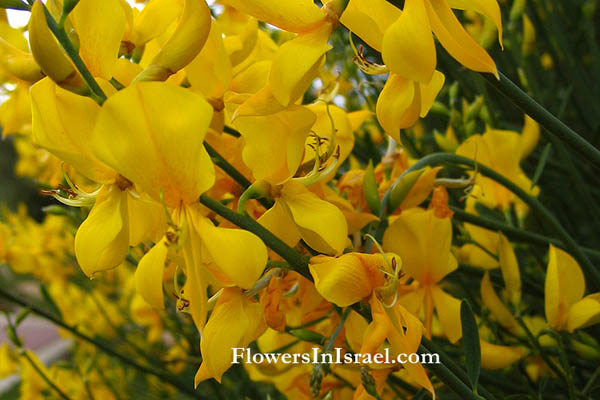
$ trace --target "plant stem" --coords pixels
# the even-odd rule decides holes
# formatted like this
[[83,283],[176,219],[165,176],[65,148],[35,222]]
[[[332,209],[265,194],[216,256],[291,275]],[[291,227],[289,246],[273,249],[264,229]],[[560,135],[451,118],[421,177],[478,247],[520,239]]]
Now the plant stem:
[[70,400],[70,397],[68,396],[53,382],[50,379],[39,367],[26,351],[22,352],[23,357],[27,360],[32,367],[45,382],[64,400]]
[[500,72],[498,72],[500,80],[491,74],[481,73],[481,75],[488,83],[505,96],[515,105],[547,129],[548,132],[564,141],[567,145],[580,154],[588,161],[597,168],[600,168],[600,151],[581,136],[562,122],[529,96],[507,77]]
[[86,335],[74,327],[70,326],[61,320],[38,307],[25,301],[6,291],[4,288],[0,287],[0,296],[4,297],[8,300],[23,307],[27,307],[34,313],[60,327],[68,331],[75,336],[93,345],[107,354],[118,359],[125,364],[137,369],[143,373],[155,376],[164,382],[169,384],[179,390],[195,398],[204,399],[205,397],[192,389],[191,385],[189,387],[172,376],[162,371],[158,371],[148,367],[144,366],[112,349],[110,346],[105,344],[100,341]]
[[101,106],[106,101],[107,97],[93,77],[70,40],[64,28],[59,27],[57,23],[44,5],[44,10],[48,26],[66,53],[73,62],[75,66],[85,80],[92,92],[94,98]]
[[[475,400],[480,400],[480,397],[473,392],[473,390],[460,379],[443,363],[435,364],[436,363],[426,364],[426,368],[432,371],[436,375],[453,391],[462,399]],[[419,353],[431,353],[423,344],[419,348]]]
[[[558,247],[565,249],[565,245],[560,240],[535,233],[521,230],[483,216],[474,215],[454,206],[449,206],[454,213],[454,218],[461,221],[482,227],[490,230],[503,232],[507,236],[515,239],[545,246],[552,244]],[[600,251],[584,247],[580,247],[582,251],[591,256],[600,257]]]

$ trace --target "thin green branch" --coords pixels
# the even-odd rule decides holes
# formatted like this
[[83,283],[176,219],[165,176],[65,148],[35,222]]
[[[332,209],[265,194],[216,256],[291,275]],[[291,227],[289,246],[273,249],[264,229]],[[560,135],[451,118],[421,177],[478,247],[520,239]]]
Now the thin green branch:
[[28,362],[37,373],[61,398],[65,400],[70,400],[70,397],[67,395],[53,382],[50,379],[41,369],[26,351],[22,351],[22,355]]
[[595,147],[587,141],[580,135],[569,127],[548,111],[522,90],[512,81],[500,72],[498,72],[500,80],[491,74],[481,73],[481,75],[487,82],[524,112],[543,126],[551,134],[561,139],[566,144],[581,155],[588,161],[596,167],[600,169],[600,150]]
[[[525,231],[502,223],[486,217],[472,214],[454,206],[450,206],[450,208],[454,213],[454,218],[461,221],[495,231],[500,231],[510,238],[544,246],[551,244],[564,249],[566,248],[564,244],[560,240],[542,235],[537,233]],[[582,251],[591,256],[600,257],[600,251],[593,249],[584,247],[580,247]]]
[[213,211],[241,228],[249,231],[255,234],[262,239],[264,243],[289,263],[294,270],[308,279],[312,279],[308,269],[308,262],[309,258],[301,255],[295,250],[282,241],[272,233],[249,216],[236,213],[219,202],[205,194],[200,195],[200,203],[207,207]]

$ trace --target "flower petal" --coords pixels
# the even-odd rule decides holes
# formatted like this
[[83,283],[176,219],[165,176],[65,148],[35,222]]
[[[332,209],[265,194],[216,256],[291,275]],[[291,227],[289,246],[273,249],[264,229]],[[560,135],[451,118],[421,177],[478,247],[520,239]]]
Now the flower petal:
[[430,0],[425,2],[425,6],[432,29],[438,39],[447,51],[459,62],[466,67],[475,71],[492,73],[497,76],[497,69],[493,60],[485,50],[467,33],[454,14],[448,4],[446,0]]
[[310,272],[314,279],[317,291],[328,301],[342,307],[349,306],[370,296],[374,288],[381,286],[385,283],[383,274],[378,267],[383,265],[384,261],[381,255],[377,254],[370,255],[364,254],[348,253],[336,258],[324,256],[313,257],[309,265]]
[[244,13],[255,17],[260,20],[278,27],[284,30],[292,32],[302,32],[310,30],[323,22],[326,16],[311,0],[278,0],[275,5],[272,0],[226,0],[224,3],[231,6]]
[[163,278],[163,274],[168,251],[167,239],[163,238],[150,249],[140,260],[135,273],[136,290],[144,299],[148,304],[160,309],[164,309]]
[[432,295],[434,304],[436,309],[436,313],[442,327],[443,331],[451,343],[456,343],[462,336],[462,328],[460,314],[460,307],[461,301],[443,291],[439,286],[432,287]]
[[225,288],[221,294],[213,312],[204,329],[201,341],[202,364],[195,377],[194,381],[195,387],[202,381],[211,377],[215,379],[220,383],[223,373],[232,366],[234,348],[244,348],[260,334],[262,319],[262,307],[257,303],[253,303],[239,288]]
[[98,196],[95,204],[87,218],[80,226],[75,237],[75,252],[78,263],[85,274],[90,277],[97,272],[113,268],[117,266],[124,261],[129,249],[129,236],[127,220],[127,210],[126,199],[127,193],[121,191],[113,185],[103,187],[102,191]]
[[403,271],[424,285],[435,284],[457,268],[457,262],[450,250],[452,238],[452,226],[449,218],[436,218],[433,210],[417,210],[414,212],[401,214],[388,228],[384,234],[383,245],[385,250],[398,254],[403,259]]
[[499,251],[499,260],[501,269],[509,299],[515,306],[521,301],[521,287],[520,272],[518,262],[512,246],[506,237],[501,233],[499,233],[499,243],[498,247]]
[[563,250],[550,245],[549,260],[546,273],[545,290],[545,312],[548,323],[552,328],[559,329],[564,329],[571,306],[583,298],[585,290],[585,282],[583,274],[575,259]]
[[428,15],[425,6],[430,0],[406,0],[401,16],[385,31],[382,46],[382,54],[383,60],[393,73],[397,74],[408,80],[427,83],[431,80],[436,66],[436,51]]
[[92,141],[96,155],[103,161],[131,181],[137,184],[156,200],[160,200],[160,192],[164,189],[164,200],[168,206],[177,206],[182,201],[187,204],[197,202],[198,196],[212,186],[215,178],[214,168],[203,144],[204,135],[212,118],[213,109],[202,97],[183,88],[160,82],[142,82],[124,89],[112,96],[104,103],[95,128]]
[[283,44],[278,51],[273,62],[269,82],[274,96],[282,105],[286,106],[299,99],[308,88],[315,77],[324,59],[325,53],[332,48],[328,43],[332,28],[331,24],[324,24],[312,31],[300,34],[295,38]]
[[205,262],[211,261],[238,286],[245,289],[250,289],[261,275],[267,263],[267,250],[265,244],[254,234],[246,230],[217,227],[207,218],[194,218],[195,227],[202,240],[202,246],[209,258]]
[[104,0],[100,2],[93,0],[80,0],[71,13],[71,18],[79,39],[79,52],[83,60],[93,76],[110,80],[113,75],[113,69],[118,57],[122,38],[125,32],[126,18],[123,8],[118,0]]
[[[316,118],[315,114],[306,108],[301,106],[292,105],[283,111],[271,115],[263,116],[238,117],[233,124],[241,133],[245,143],[242,155],[245,164],[251,169],[256,180],[265,180],[274,184],[279,184],[289,179],[296,173],[302,158],[306,138]],[[278,157],[272,157],[275,153]],[[270,129],[265,129],[266,125]]]
[[492,344],[484,340],[480,340],[481,356],[481,368],[488,370],[500,370],[509,366],[523,358],[526,354],[526,350],[524,347],[510,346],[504,346]]
[[399,75],[391,73],[377,100],[376,109],[377,119],[387,134],[393,137],[397,142],[401,142],[400,135],[400,130],[412,126],[418,119],[421,106],[420,89],[413,81],[405,79]]
[[572,332],[576,329],[583,328],[596,324],[600,322],[600,293],[597,293],[590,295],[575,303],[569,310],[567,325],[569,331]]
[[325,254],[340,254],[344,249],[346,243],[348,231],[346,220],[342,212],[335,206],[330,203],[319,198],[300,183],[290,180],[283,185],[280,201],[287,209],[298,228],[303,238],[309,246],[318,251]]
[[344,12],[340,18],[340,22],[349,30],[358,36],[370,46],[377,51],[381,52],[382,41],[384,33],[390,25],[400,17],[401,11],[386,0],[350,0]]

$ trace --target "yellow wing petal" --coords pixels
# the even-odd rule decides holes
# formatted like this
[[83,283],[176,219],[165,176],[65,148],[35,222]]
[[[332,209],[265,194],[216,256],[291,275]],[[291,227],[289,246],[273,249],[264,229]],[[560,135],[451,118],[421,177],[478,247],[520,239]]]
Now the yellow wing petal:
[[596,324],[600,322],[600,293],[597,293],[590,295],[575,303],[569,310],[567,325],[568,330],[572,333],[575,329],[584,328]]
[[143,256],[139,263],[135,272],[135,276],[136,290],[144,299],[148,303],[154,307],[164,310],[164,302],[163,285],[162,287],[164,269],[168,251],[167,240],[163,238]]
[[95,273],[116,267],[125,260],[129,247],[129,235],[127,221],[126,193],[121,191],[114,185],[104,187],[103,191],[99,194],[95,204],[87,218],[80,226],[75,237],[75,252],[78,263],[85,274],[90,277]]
[[403,78],[399,75],[391,73],[385,85],[378,98],[376,106],[376,114],[379,122],[387,134],[393,137],[397,142],[401,142],[400,135],[400,130],[412,126],[418,119],[421,106],[420,91],[418,86],[412,81]]
[[213,312],[203,331],[201,342],[201,350],[203,362],[195,377],[195,387],[202,381],[211,377],[220,382],[223,373],[231,367],[235,348],[244,348],[259,335],[262,321],[262,307],[257,303],[253,303],[239,288],[225,288],[221,294]]
[[499,243],[498,247],[499,251],[499,260],[501,269],[509,299],[515,305],[519,305],[521,298],[521,285],[519,265],[512,246],[506,237],[501,233],[499,233]]

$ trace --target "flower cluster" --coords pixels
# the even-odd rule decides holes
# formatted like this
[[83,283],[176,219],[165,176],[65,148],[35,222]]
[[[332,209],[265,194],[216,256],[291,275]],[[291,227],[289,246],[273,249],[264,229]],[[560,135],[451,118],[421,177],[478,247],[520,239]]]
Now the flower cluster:
[[[244,380],[268,383],[289,398],[384,398],[466,388],[478,394],[477,378],[452,377],[418,363],[325,365],[252,364],[232,369],[233,349],[250,347],[259,352],[305,353],[317,345],[327,354],[334,346],[348,353],[418,353],[437,342],[453,348],[464,343],[469,371],[523,368],[530,383],[551,376],[573,389],[565,348],[573,348],[583,359],[599,359],[600,345],[583,329],[600,322],[600,293],[586,295],[584,273],[590,274],[588,257],[556,221],[558,239],[525,232],[532,208],[542,212],[537,181],[520,166],[536,150],[541,128],[529,115],[514,130],[498,129],[487,99],[461,97],[438,68],[438,59],[458,63],[459,67],[500,79],[496,64],[484,47],[503,46],[502,13],[496,0],[326,0],[222,0],[210,5],[204,0],[152,0],[134,7],[124,0],[0,1],[1,6],[31,11],[26,29],[16,29],[0,14],[0,80],[9,98],[0,107],[2,135],[11,136],[19,157],[16,173],[36,179],[44,196],[54,199],[43,222],[36,222],[22,206],[16,214],[5,210],[0,225],[0,260],[11,267],[13,280],[24,274],[43,285],[42,299],[61,324],[61,335],[75,341],[72,358],[66,365],[44,366],[16,334],[22,317],[9,321],[14,347],[0,346],[0,377],[21,370],[21,398],[37,398],[41,393],[78,398],[120,398],[138,378],[129,368],[134,364],[163,395],[181,387],[179,377],[194,369],[194,385],[216,389],[205,381],[225,379],[227,370]],[[430,112],[444,117],[443,135],[422,122]],[[531,53],[532,22],[526,19],[524,54]],[[543,253],[522,243],[523,237],[543,244]],[[452,110],[436,99],[448,95]],[[473,355],[468,346],[473,342],[479,350]],[[545,288],[530,278],[544,278]]]

